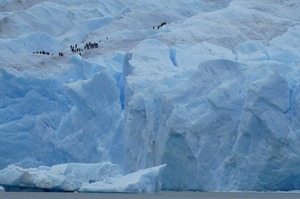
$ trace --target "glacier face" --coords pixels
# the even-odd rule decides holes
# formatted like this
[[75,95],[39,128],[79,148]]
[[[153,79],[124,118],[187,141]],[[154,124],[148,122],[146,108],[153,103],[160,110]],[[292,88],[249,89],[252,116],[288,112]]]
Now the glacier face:
[[[72,162],[89,163],[103,161],[111,161],[121,166],[126,173],[167,163],[162,181],[164,189],[177,190],[224,191],[233,190],[286,190],[299,189],[299,122],[299,61],[300,57],[299,14],[300,3],[295,0],[282,1],[278,0],[256,1],[231,0],[225,1],[201,1],[191,0],[179,2],[174,0],[152,1],[112,1],[104,3],[95,0],[66,2],[57,0],[51,2],[0,0],[0,137],[0,169],[12,163],[24,167],[34,167]],[[99,42],[100,48],[83,51],[81,56],[70,52],[69,46],[76,43],[82,47],[85,42]],[[32,51],[50,51],[54,56],[33,55]],[[168,23],[158,30],[151,28],[164,21]],[[58,57],[58,51],[64,52],[64,57]]]

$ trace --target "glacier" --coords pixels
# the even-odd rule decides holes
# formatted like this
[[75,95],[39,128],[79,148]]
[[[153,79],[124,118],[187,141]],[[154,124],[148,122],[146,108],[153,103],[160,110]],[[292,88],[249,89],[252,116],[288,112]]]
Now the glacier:
[[[61,0],[46,1],[2,0],[0,4],[0,164],[1,172],[13,167],[25,169],[34,168],[50,168],[54,165],[99,164],[110,162],[118,167],[130,180],[120,178],[87,186],[89,192],[117,190],[111,184],[121,184],[119,191],[126,192],[128,187],[140,193],[147,189],[147,180],[138,185],[141,179],[129,173],[166,164],[160,173],[161,182],[151,181],[156,187],[149,186],[150,191],[163,189],[168,190],[225,191],[284,191],[300,189],[299,155],[300,131],[299,111],[300,105],[299,89],[300,75],[300,22],[300,3],[296,0],[245,1],[241,0],[188,0],[179,2],[174,0],[150,1],[140,0],[117,0],[106,2],[94,0],[65,2]],[[81,48],[88,42],[99,42],[99,48],[85,50],[80,53],[71,53],[69,46],[76,44]],[[32,54],[37,51],[46,51],[54,55]],[[0,181],[0,186],[11,180],[7,176]],[[152,28],[163,22],[167,23],[159,29]],[[64,52],[64,57],[58,56],[58,52]]]

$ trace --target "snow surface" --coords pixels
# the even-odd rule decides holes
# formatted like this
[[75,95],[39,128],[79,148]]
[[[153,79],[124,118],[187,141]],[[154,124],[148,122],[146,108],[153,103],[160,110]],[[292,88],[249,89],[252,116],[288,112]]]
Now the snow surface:
[[25,169],[14,165],[10,165],[6,168],[0,171],[0,183],[8,190],[17,187],[20,189],[40,190],[63,191],[97,192],[119,192],[142,193],[153,193],[160,191],[161,185],[160,181],[163,170],[166,165],[145,169],[123,176],[121,169],[118,165],[106,162],[107,163],[98,163],[91,164],[75,163],[55,165],[51,167],[41,166],[38,168],[33,168]]
[[[184,1],[168,0],[123,0],[105,1],[89,0],[85,1],[0,0],[0,170],[12,164],[25,168],[55,165],[65,163],[90,163],[111,161],[127,173],[167,163],[162,179],[162,188],[173,190],[227,191],[231,190],[252,191],[300,190],[299,171],[300,119],[300,74],[299,70],[300,62],[300,2],[296,0],[251,0],[188,0]],[[99,48],[86,50],[80,55],[70,52],[69,46],[77,44],[82,48],[87,42],[99,42]],[[32,54],[37,51],[47,51],[54,55]],[[152,28],[165,21],[166,25],[157,30]],[[63,57],[58,56],[59,51],[64,53]]]

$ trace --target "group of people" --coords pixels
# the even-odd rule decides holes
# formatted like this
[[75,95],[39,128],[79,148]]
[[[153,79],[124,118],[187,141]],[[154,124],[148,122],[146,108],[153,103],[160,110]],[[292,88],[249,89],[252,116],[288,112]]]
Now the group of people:
[[37,52],[33,52],[33,54],[38,54],[49,55],[53,55],[53,53],[42,51],[35,51]]
[[[90,42],[88,43],[86,43],[84,47],[84,49],[89,49],[98,48],[98,43],[94,42],[95,43]],[[101,42],[101,41],[100,40],[100,42]]]
[[153,29],[159,29],[163,26],[167,24],[166,22],[162,22],[161,24],[157,26],[153,26]]
[[[70,45],[70,51],[74,53],[79,52],[79,55],[81,55],[81,52],[88,49],[92,49],[100,47],[99,46],[100,41],[101,43],[101,39],[98,43],[96,42],[89,42],[84,45],[84,48],[79,48],[77,44],[74,45]],[[33,54],[38,54],[49,55],[53,55],[53,53],[42,51],[35,51],[37,52],[33,52]],[[156,26],[153,26],[153,29],[159,29],[163,26],[167,24],[166,22],[162,22],[162,23]],[[64,56],[63,52],[59,52],[59,56]],[[108,37],[105,38],[108,39]]]
[[[76,52],[80,52],[84,50],[96,48],[100,47],[99,46],[99,45],[98,43],[94,42],[93,43],[91,42],[87,43],[83,46],[85,47],[83,48],[78,47],[78,46],[77,44],[73,45],[70,45],[70,48],[71,52],[75,53]],[[100,40],[99,44],[100,42],[101,42]]]
[[[54,55],[54,54],[49,52],[43,51],[35,51],[37,52],[33,52],[33,54],[37,54],[46,55]],[[61,52],[59,52],[59,56],[63,56],[63,53]]]
[[72,52],[80,52],[84,50],[82,49],[77,47],[77,44],[73,45],[75,46],[71,45],[70,44],[70,48]]
[[[70,48],[73,53],[79,52],[79,56],[80,55],[82,54],[80,52],[84,50],[89,49],[98,48],[99,46],[99,44],[95,42],[89,42],[84,45],[84,48],[77,47],[79,46],[76,43],[73,47],[73,45],[70,45]],[[43,51],[35,51],[37,52],[33,52],[33,54],[39,54],[48,55],[52,55],[54,54],[49,52]],[[63,52],[59,52],[58,56],[64,56]],[[100,40],[99,43],[101,42]]]

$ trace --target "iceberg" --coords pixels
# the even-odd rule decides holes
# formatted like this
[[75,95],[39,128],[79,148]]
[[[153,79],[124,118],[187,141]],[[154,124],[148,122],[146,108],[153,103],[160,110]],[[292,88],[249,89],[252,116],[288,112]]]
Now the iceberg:
[[74,163],[55,165],[51,167],[41,166],[38,168],[31,168],[27,169],[12,165],[0,171],[0,184],[8,191],[36,190],[41,191],[64,191],[97,192],[104,192],[149,193],[154,193],[161,190],[161,176],[166,165],[163,165],[138,171],[127,175],[122,175],[121,169],[118,165],[107,162],[102,163],[87,164],[79,163]]
[[82,185],[86,183],[94,182],[103,180],[107,178],[116,177],[121,175],[121,170],[118,165],[105,162],[107,163],[82,164],[84,163],[73,163],[56,165],[51,167],[43,166],[38,167],[40,168],[31,168],[27,169],[12,165],[0,171],[0,181],[2,186],[9,190],[16,187],[25,189],[27,188],[54,191],[75,191],[79,190]]
[[79,189],[79,192],[97,192],[120,193],[152,193],[159,192],[162,186],[161,181],[162,175],[166,165],[160,165],[160,166],[139,170],[133,173],[128,174],[121,177],[115,178],[110,178],[110,179],[84,185]]

